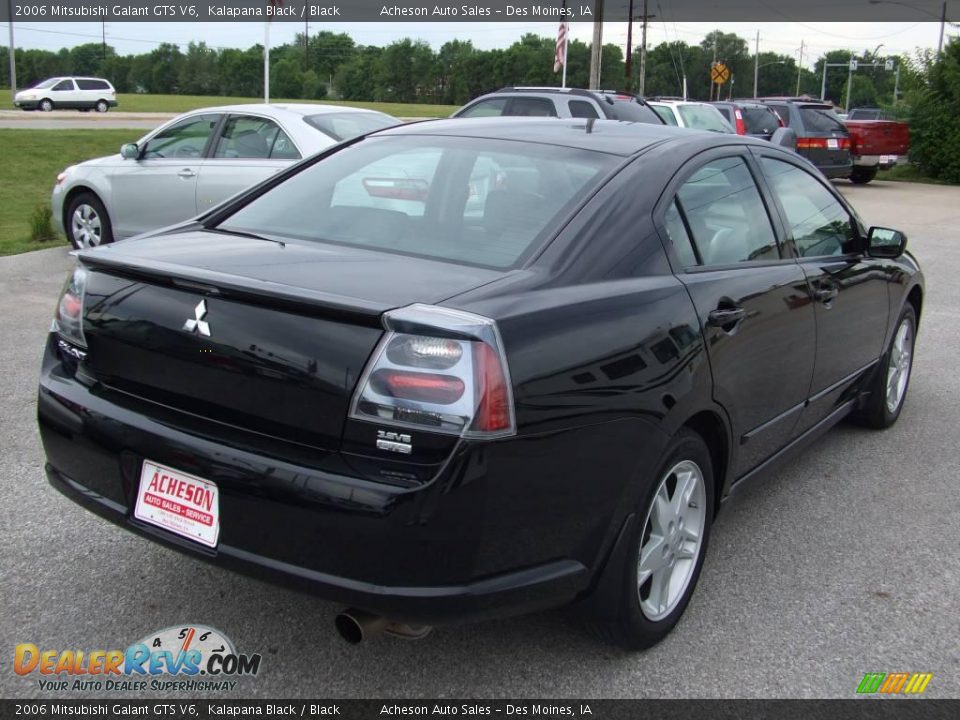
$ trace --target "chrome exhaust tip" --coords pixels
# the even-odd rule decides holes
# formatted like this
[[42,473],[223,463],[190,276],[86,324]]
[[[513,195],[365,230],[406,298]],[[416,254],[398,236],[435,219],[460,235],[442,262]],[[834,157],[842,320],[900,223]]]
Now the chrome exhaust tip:
[[351,608],[341,611],[335,618],[335,626],[338,633],[346,642],[355,645],[382,633],[409,640],[418,640],[423,638],[431,632],[432,627],[405,624],[391,621],[381,616],[361,610]]

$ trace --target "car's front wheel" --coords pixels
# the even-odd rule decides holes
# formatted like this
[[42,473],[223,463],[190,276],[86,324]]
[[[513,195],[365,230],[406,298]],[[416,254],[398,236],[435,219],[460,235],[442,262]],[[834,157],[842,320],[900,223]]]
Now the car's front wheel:
[[53,102],[49,99],[46,98],[41,100],[38,106],[40,110],[45,112],[49,112],[53,110],[54,106]]
[[859,411],[856,417],[861,423],[870,427],[881,429],[889,427],[896,422],[902,410],[909,384],[912,368],[917,323],[915,310],[909,302],[902,311],[889,347],[872,381],[865,406]]
[[593,626],[605,640],[626,648],[636,650],[648,648],[663,639],[680,619],[694,591],[706,553],[713,512],[714,484],[710,452],[702,437],[684,428],[673,439],[665,452],[655,481],[636,510],[635,521],[618,569],[619,581],[597,589],[599,593],[613,593],[615,597],[599,598],[601,605],[615,609],[611,616],[594,622]]
[[104,113],[108,112],[109,108],[109,104],[104,100],[99,100],[95,106],[96,111],[100,113]]
[[76,249],[86,249],[112,242],[112,228],[108,213],[99,199],[91,193],[81,193],[72,199],[67,210],[65,227],[69,240]]

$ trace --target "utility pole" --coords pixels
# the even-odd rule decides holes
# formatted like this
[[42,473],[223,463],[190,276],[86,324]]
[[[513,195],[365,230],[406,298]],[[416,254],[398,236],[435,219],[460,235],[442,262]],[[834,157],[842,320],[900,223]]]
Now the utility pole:
[[[716,34],[714,34],[713,49],[713,57],[711,65],[711,74],[713,69],[716,65],[717,59],[717,39]],[[712,74],[709,80],[709,101],[713,101],[714,85]]]
[[822,78],[820,99],[825,101],[826,88],[827,60],[825,55],[823,62]]
[[625,68],[625,88],[628,92],[632,92],[633,88],[632,77],[632,31],[634,18],[633,13],[633,0],[629,0],[628,13],[627,43],[626,47]]
[[900,65],[901,65],[900,59],[898,59],[896,68],[895,77],[895,84],[893,96],[893,104],[896,105],[899,99]]
[[604,0],[596,0],[594,12],[593,43],[591,49],[591,55],[589,79],[589,89],[594,90],[600,89],[600,84],[602,49],[602,36],[603,8]]
[[647,32],[648,20],[656,16],[648,14],[648,0],[644,0],[643,10],[641,46],[640,75],[639,94],[643,97],[645,94],[646,57],[647,55]]
[[12,0],[8,0],[8,8],[9,18],[8,22],[9,38],[9,48],[8,46],[11,95],[11,100],[15,99],[17,91],[15,55],[13,9],[12,4]]
[[753,88],[753,98],[758,98],[758,84],[759,62],[759,47],[760,33],[758,29],[756,34],[755,55],[754,81]]
[[795,96],[800,96],[800,89],[802,68],[804,49],[804,40],[802,40],[801,43],[799,55],[798,68],[796,90]]
[[309,70],[309,21],[305,19],[304,34],[304,71]]
[[270,21],[264,22],[265,28],[264,63],[264,103],[268,104],[270,100]]
[[946,22],[947,2],[944,0],[942,4],[942,9],[940,23],[940,29],[937,56],[937,62],[941,59],[944,37],[944,33]]
[[848,68],[848,79],[846,96],[844,106],[845,112],[849,111],[850,101],[850,97],[852,86],[852,80],[855,60],[853,51],[851,51],[850,62]]
[[102,23],[102,59],[105,63],[107,54],[105,35],[105,20]]

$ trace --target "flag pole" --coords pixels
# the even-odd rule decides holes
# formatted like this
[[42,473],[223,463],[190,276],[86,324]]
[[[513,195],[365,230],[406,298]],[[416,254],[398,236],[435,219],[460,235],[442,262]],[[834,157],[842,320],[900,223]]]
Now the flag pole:
[[269,104],[270,100],[270,21],[268,20],[265,24],[264,68],[264,102]]
[[562,88],[566,88],[567,68],[567,64],[569,40],[569,34],[570,32],[569,23],[566,23],[566,31],[564,37],[564,53],[562,77]]

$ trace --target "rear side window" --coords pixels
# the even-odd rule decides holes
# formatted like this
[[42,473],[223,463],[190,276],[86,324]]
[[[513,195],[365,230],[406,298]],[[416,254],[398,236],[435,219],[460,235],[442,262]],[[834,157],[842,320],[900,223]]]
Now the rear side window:
[[506,115],[518,116],[556,117],[557,113],[552,101],[544,98],[536,98],[516,97],[511,99]]
[[297,159],[299,154],[287,135],[271,120],[254,116],[231,116],[225,126],[216,146],[214,157],[219,158],[254,159]]
[[553,232],[561,218],[611,171],[617,159],[601,153],[529,143],[436,136],[374,136],[316,162],[236,211],[220,225],[223,229],[361,248],[497,268],[513,267]]
[[496,117],[502,115],[506,105],[507,98],[495,98],[481,101],[470,107],[462,113],[459,117]]
[[754,261],[779,260],[780,254],[771,222],[755,182],[744,160],[738,156],[711,161],[695,172],[678,191],[676,200],[689,228],[703,265],[724,265]]
[[76,82],[79,89],[82,90],[109,90],[109,86],[105,81],[92,79],[78,79]]
[[816,107],[804,106],[799,108],[800,115],[802,119],[805,130],[809,132],[832,132],[839,131],[846,132],[846,127],[834,111],[830,107],[824,106]]
[[779,128],[779,124],[776,116],[770,109],[761,107],[746,107],[741,109],[741,113],[747,132],[758,134],[771,134]]
[[847,211],[823,185],[807,172],[787,162],[765,157],[761,159],[762,170],[785,213],[789,231],[794,240],[799,257],[808,257],[840,255],[855,251],[856,243],[856,230]]
[[682,266],[687,267],[698,265],[692,242],[675,199],[667,209],[664,217],[665,229]]
[[599,118],[599,115],[593,105],[587,101],[579,100],[570,100],[568,105],[571,117],[578,118]]

